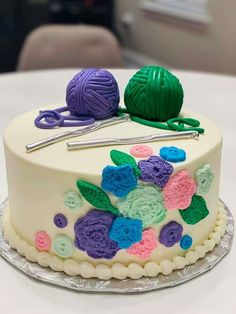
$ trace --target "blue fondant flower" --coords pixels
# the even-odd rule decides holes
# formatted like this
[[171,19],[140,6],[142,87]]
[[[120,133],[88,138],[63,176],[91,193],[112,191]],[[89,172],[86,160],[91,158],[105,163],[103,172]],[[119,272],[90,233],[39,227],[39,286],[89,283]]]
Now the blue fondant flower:
[[142,221],[137,219],[131,219],[127,218],[117,217],[114,221],[111,227],[109,234],[110,239],[118,243],[118,246],[122,249],[126,249],[130,247],[133,244],[142,240]]
[[160,150],[160,155],[163,159],[173,163],[178,162],[184,161],[186,159],[186,155],[185,151],[174,146],[169,146],[171,147],[162,147]]
[[133,189],[137,186],[137,179],[134,173],[133,168],[129,165],[123,165],[118,167],[112,166],[108,166],[103,169],[101,187],[102,185],[103,190],[110,192],[112,192],[115,196],[119,197],[123,197],[125,196]]

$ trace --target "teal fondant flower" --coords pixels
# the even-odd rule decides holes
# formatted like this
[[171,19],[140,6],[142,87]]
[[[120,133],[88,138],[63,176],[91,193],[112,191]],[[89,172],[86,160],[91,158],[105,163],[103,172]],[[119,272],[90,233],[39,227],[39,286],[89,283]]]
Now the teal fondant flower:
[[166,216],[166,210],[163,204],[163,198],[162,193],[160,188],[155,187],[151,185],[139,185],[136,189],[132,190],[125,198],[118,200],[116,204],[118,209],[122,213],[124,217],[127,217],[135,219],[140,219],[143,224],[143,229],[153,224],[156,224],[164,220]]
[[70,190],[65,193],[64,192],[63,198],[65,207],[74,210],[76,210],[82,207],[82,197],[76,192],[72,190]]
[[195,178],[197,183],[197,189],[196,194],[199,195],[204,195],[208,193],[209,191],[214,178],[214,175],[209,164],[205,164],[205,165],[197,170],[195,174]]
[[128,165],[122,165],[117,167],[111,166],[107,166],[103,169],[102,176],[102,181],[101,185],[103,190],[110,192],[112,192],[115,196],[119,197],[123,197],[125,196],[133,189],[137,186],[137,179],[134,173],[132,166]]

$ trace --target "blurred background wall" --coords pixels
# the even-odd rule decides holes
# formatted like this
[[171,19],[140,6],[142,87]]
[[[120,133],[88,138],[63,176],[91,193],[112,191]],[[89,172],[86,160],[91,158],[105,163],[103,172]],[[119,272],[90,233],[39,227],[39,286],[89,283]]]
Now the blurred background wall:
[[[15,71],[19,62],[19,57],[27,37],[36,28],[43,25],[79,25],[83,24],[94,25],[105,28],[114,38],[117,42],[117,53],[120,44],[124,63],[119,63],[127,67],[138,67],[148,64],[158,64],[177,68],[236,74],[236,0],[104,0],[0,0],[0,72]],[[81,68],[80,58],[84,59],[78,53],[78,63],[73,65]],[[69,66],[62,63],[60,67]],[[47,45],[45,40],[45,50]],[[51,45],[54,41],[50,40]]]
[[[148,10],[142,9],[142,4],[146,1],[128,0],[116,0],[116,22],[117,28],[121,35],[124,46],[135,52],[148,56],[170,66],[179,68],[231,73],[236,74],[236,0],[209,0],[207,4],[208,10],[209,21],[205,23],[197,23],[193,21],[182,18],[177,18],[168,14],[161,14],[152,10]],[[185,0],[185,3],[189,2]]]
[[161,61],[167,65],[179,68],[232,73],[236,74],[236,0],[208,0],[208,7],[209,21],[206,23],[195,23],[194,21],[168,16],[168,14],[161,14],[152,12],[141,8],[141,1],[133,0],[116,0],[116,19],[117,27],[122,37],[123,42],[125,46],[132,50]]
[[0,0],[0,72],[16,70],[19,54],[26,38],[35,28],[45,24],[49,25],[60,24],[69,25],[77,24],[98,25],[104,27],[114,33],[115,33],[114,22],[114,1],[112,0],[106,1],[108,0]]

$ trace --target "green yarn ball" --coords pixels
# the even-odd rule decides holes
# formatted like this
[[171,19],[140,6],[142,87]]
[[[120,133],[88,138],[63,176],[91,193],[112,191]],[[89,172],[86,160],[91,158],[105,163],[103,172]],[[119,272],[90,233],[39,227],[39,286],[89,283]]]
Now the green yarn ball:
[[164,122],[172,118],[178,117],[182,107],[183,101],[183,89],[177,77],[176,77],[164,68],[156,66],[145,66],[134,75],[130,80],[126,88],[124,99],[126,108],[130,114],[147,120]]

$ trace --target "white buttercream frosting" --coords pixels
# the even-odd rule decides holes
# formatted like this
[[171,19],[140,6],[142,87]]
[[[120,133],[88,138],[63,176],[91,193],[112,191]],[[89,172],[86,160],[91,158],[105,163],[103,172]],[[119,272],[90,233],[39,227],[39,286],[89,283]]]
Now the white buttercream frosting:
[[9,208],[4,212],[3,224],[4,235],[12,247],[16,248],[19,254],[26,256],[27,259],[31,261],[37,261],[41,266],[48,267],[56,271],[63,271],[71,276],[80,275],[85,278],[97,277],[103,280],[107,280],[111,278],[124,279],[128,277],[134,279],[138,279],[144,276],[153,277],[157,276],[160,273],[164,275],[169,275],[174,269],[181,269],[188,265],[195,263],[198,259],[202,258],[218,244],[226,229],[227,216],[222,203],[219,203],[217,221],[213,230],[209,235],[208,239],[201,244],[194,247],[183,256],[175,256],[172,260],[166,259],[162,260],[160,263],[148,262],[143,265],[142,266],[136,263],[130,263],[127,265],[120,263],[115,263],[108,265],[100,263],[95,266],[93,263],[87,262],[79,262],[74,259],[67,259],[65,260],[45,252],[41,252],[37,250],[31,245],[17,235],[15,230],[11,223],[9,215]]

